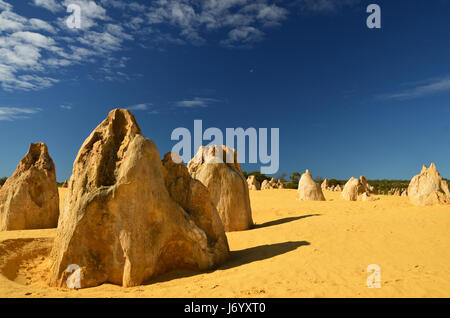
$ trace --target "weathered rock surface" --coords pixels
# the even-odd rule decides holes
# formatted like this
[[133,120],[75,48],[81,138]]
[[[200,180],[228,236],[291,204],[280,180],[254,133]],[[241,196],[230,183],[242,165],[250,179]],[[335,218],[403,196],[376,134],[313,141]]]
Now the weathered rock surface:
[[143,137],[133,115],[127,110],[117,109],[110,112],[107,118],[92,133],[83,144],[74,163],[73,173],[70,181],[64,208],[60,217],[56,239],[51,253],[50,286],[65,287],[68,274],[65,270],[72,264],[77,266],[81,274],[80,288],[96,286],[108,282],[126,287],[139,285],[162,273],[181,268],[204,270],[215,267],[226,259],[229,253],[222,225],[205,187],[189,177],[185,168],[165,158],[163,167],[158,150],[152,141]]
[[314,181],[310,172],[307,170],[302,175],[299,182],[297,196],[297,200],[310,201],[326,201],[322,191],[321,187]]
[[59,213],[59,197],[56,176],[55,166],[48,152],[47,146],[43,143],[31,144],[27,154],[20,162],[14,174],[9,178],[0,190],[0,231],[54,228],[57,226]]
[[264,180],[261,185],[261,190],[268,190],[273,189],[273,188],[269,181],[268,180]]
[[259,182],[254,175],[248,177],[247,182],[249,190],[260,190],[261,188],[261,186]]
[[408,189],[408,196],[411,202],[421,206],[439,204],[445,204],[450,203],[450,191],[447,183],[440,175],[434,163],[432,163],[429,168],[423,166],[421,173],[418,175],[414,176],[410,182]]
[[212,201],[216,208],[224,225],[225,231],[237,231],[249,229],[253,224],[250,202],[248,185],[243,175],[238,161],[237,152],[233,149],[223,146],[211,145],[213,146],[202,146],[188,165],[189,172],[192,177],[202,182],[208,189],[210,193]]
[[328,190],[333,191],[330,186],[329,183],[329,181],[330,180],[326,179],[322,182],[321,187],[321,188],[323,191]]
[[361,200],[362,196],[365,192],[365,188],[361,181],[353,177],[348,180],[348,181],[345,185],[341,195],[345,200],[354,201]]
[[375,188],[373,186],[369,185],[365,176],[360,176],[360,181],[364,188],[365,189],[363,190],[369,194],[376,194],[377,192]]
[[285,188],[283,182],[282,184],[281,180],[276,180],[273,178],[270,179],[272,180],[264,180],[261,185],[261,190],[266,190],[279,189],[283,189]]
[[353,177],[348,180],[343,189],[341,195],[345,200],[354,201],[371,201],[378,200],[378,198],[371,197],[371,194],[378,193],[373,187],[368,184],[366,178],[362,175],[359,180]]

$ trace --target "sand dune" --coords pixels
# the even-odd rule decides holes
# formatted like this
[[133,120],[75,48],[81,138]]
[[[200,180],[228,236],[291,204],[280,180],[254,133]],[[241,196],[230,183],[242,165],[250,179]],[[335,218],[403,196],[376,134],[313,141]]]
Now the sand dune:
[[[296,190],[250,191],[255,228],[247,231],[227,233],[232,254],[230,260],[216,270],[206,273],[182,271],[164,275],[142,286],[130,288],[125,288],[109,284],[77,291],[47,287],[45,283],[48,268],[47,259],[56,230],[42,230],[0,232],[0,297],[450,297],[450,209],[448,205],[421,207],[413,206],[406,197],[378,196],[381,200],[370,202],[350,202],[342,199],[339,192],[323,191],[327,201],[295,201]],[[381,289],[366,287],[367,274],[366,269],[369,264],[378,264],[381,268]],[[66,189],[60,189],[62,202]]]

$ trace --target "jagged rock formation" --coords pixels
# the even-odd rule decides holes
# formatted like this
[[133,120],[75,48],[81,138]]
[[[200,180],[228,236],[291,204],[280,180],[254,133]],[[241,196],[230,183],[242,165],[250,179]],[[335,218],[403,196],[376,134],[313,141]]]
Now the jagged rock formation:
[[57,226],[59,213],[59,196],[57,187],[55,166],[48,152],[47,146],[43,143],[36,143],[30,145],[29,151],[26,155],[20,162],[14,174],[9,178],[0,190],[0,231],[53,228]]
[[273,189],[273,188],[269,181],[267,180],[263,180],[263,181],[261,185],[261,190],[268,190]]
[[117,109],[110,112],[108,116],[92,133],[83,144],[75,161],[64,207],[59,221],[56,239],[50,257],[51,263],[49,285],[65,288],[68,275],[66,269],[73,264],[79,267],[81,278],[81,288],[97,286],[107,282],[127,287],[139,285],[158,275],[175,269],[186,268],[197,270],[205,270],[215,267],[226,259],[229,252],[223,228],[206,188],[189,176],[184,166],[173,163],[166,157],[163,164],[155,144],[143,136],[134,116],[127,110]]
[[368,187],[366,181],[363,177],[359,180],[353,177],[348,180],[348,181],[345,185],[341,195],[345,200],[354,201],[372,201],[376,198],[371,197],[369,192],[371,187]]
[[373,186],[369,185],[365,176],[360,176],[360,181],[364,188],[364,191],[368,193],[369,194],[377,194],[377,192],[375,188]]
[[321,187],[321,188],[323,191],[328,190],[332,191],[332,190],[329,184],[329,181],[330,180],[326,179],[322,182]]
[[419,206],[450,203],[450,191],[447,183],[440,175],[434,163],[432,163],[429,168],[424,165],[420,174],[413,177],[408,188],[408,196],[413,203]]
[[259,182],[254,175],[248,177],[247,182],[249,190],[260,190],[261,188],[261,186]]
[[237,152],[233,149],[223,146],[214,146],[202,146],[188,165],[189,172],[192,177],[202,182],[208,189],[211,195],[212,200],[217,210],[224,225],[225,231],[237,231],[249,229],[253,224],[249,194],[248,185],[243,175],[238,161]]

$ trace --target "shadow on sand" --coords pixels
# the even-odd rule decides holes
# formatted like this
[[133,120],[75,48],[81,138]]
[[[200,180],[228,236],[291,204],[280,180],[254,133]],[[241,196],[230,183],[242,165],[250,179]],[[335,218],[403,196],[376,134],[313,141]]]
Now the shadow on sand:
[[322,214],[308,214],[310,215],[306,215],[295,217],[291,217],[283,218],[278,220],[270,221],[265,223],[253,225],[252,229],[256,229],[273,226],[278,225],[302,219],[315,216],[319,216]]
[[201,272],[190,270],[179,270],[164,274],[145,283],[145,285],[170,281],[176,279],[188,277],[206,273],[211,273],[217,270],[225,270],[251,263],[253,262],[267,259],[293,251],[302,246],[310,245],[310,243],[306,241],[291,241],[287,242],[259,246],[231,252],[228,261],[224,264],[217,268],[206,272]]
[[267,245],[263,245],[242,250],[236,251],[231,252],[229,260],[217,269],[223,270],[232,268],[251,263],[257,261],[268,259],[279,255],[287,253],[296,249],[302,246],[307,246],[311,244],[306,241],[290,241],[288,242],[279,243]]

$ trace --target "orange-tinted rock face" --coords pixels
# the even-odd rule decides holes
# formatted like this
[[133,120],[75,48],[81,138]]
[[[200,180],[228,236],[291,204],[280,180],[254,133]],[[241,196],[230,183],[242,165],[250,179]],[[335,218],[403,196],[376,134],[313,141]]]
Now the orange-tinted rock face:
[[[57,234],[51,255],[50,285],[65,287],[68,274],[65,270],[74,263],[81,272],[80,288],[96,286],[108,282],[126,287],[138,285],[162,273],[181,268],[204,270],[217,266],[227,258],[229,252],[224,231],[216,211],[211,204],[208,191],[191,179],[183,167],[166,162],[165,168],[154,143],[141,135],[141,131],[132,114],[127,110],[117,109],[109,113],[106,120],[95,129],[82,146],[75,161],[64,208],[59,221]],[[177,181],[183,185],[177,188]]]
[[53,228],[57,226],[59,211],[59,197],[56,180],[56,173],[54,164],[48,152],[47,146],[43,143],[31,144],[27,154],[20,162],[15,172],[6,182],[0,190],[0,231]]
[[408,196],[413,203],[419,206],[450,203],[450,193],[447,182],[442,178],[437,170],[436,166],[432,163],[429,168],[423,166],[421,173],[413,177],[407,190]]
[[325,198],[323,194],[322,189],[313,179],[311,174],[308,169],[302,175],[299,182],[297,196],[297,200],[310,201],[325,201]]
[[207,146],[199,149],[195,157],[189,162],[188,167],[191,176],[204,184],[210,192],[212,201],[219,213],[221,219],[224,225],[225,231],[237,231],[249,229],[253,224],[250,202],[248,185],[243,175],[239,165],[236,150],[223,146]]

